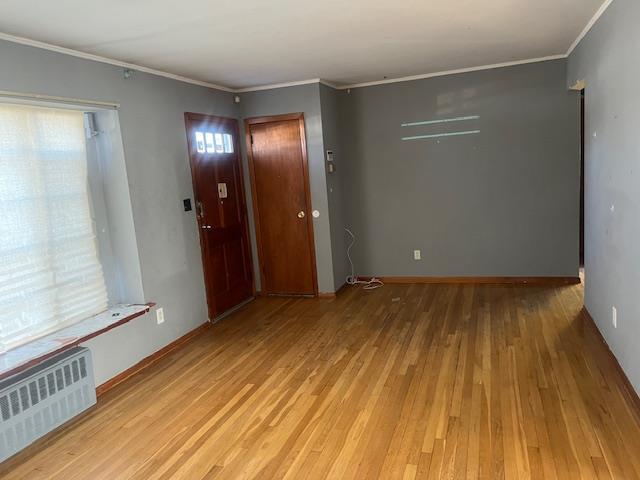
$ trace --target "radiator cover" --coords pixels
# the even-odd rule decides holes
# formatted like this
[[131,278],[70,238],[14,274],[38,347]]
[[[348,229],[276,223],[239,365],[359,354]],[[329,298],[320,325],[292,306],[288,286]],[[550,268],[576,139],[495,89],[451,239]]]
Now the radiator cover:
[[0,463],[46,434],[55,429],[96,403],[96,397],[91,356],[89,349],[81,347],[75,347],[37,365],[0,383]]

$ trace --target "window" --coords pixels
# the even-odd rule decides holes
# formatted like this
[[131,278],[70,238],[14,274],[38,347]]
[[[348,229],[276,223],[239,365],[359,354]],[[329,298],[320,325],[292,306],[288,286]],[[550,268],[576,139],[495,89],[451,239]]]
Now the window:
[[224,139],[224,152],[229,153],[234,153],[232,136],[226,133],[223,135]]
[[206,147],[207,153],[213,153],[215,150],[213,138],[213,134],[210,132],[206,132],[205,136],[206,140]]
[[222,153],[224,152],[224,148],[222,138],[222,134],[220,133],[215,133],[216,153]]
[[205,143],[204,136],[202,132],[196,132],[196,142],[197,152],[200,153],[204,153],[205,151]]
[[99,257],[88,186],[86,143],[82,111],[77,111],[19,105],[0,104],[0,351],[4,351],[104,311],[108,308],[108,297],[102,268]]
[[195,134],[196,149],[198,153],[233,153],[234,151],[232,135],[227,133],[220,133],[196,131]]

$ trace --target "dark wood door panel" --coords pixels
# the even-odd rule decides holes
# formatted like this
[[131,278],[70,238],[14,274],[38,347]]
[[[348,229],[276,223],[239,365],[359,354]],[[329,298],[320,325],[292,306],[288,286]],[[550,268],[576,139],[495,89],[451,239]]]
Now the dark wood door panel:
[[[241,225],[244,218],[244,212],[241,210],[244,205],[244,198],[239,183],[239,172],[234,158],[221,158],[217,165],[216,178],[217,183],[225,183],[227,190],[227,198],[223,200],[219,203],[220,216],[222,225],[228,228]],[[213,187],[218,195],[217,184]]]
[[225,254],[228,261],[226,266],[228,273],[229,287],[235,286],[244,282],[245,280],[245,273],[243,256],[242,251],[242,244],[235,242],[224,245]]
[[224,248],[219,248],[219,244],[213,242],[205,232],[204,236],[205,236],[207,259],[207,275],[209,278],[209,284],[215,293],[222,293],[228,290],[228,281],[226,275],[222,275],[217,272],[225,272],[226,266]]
[[[246,218],[246,207],[239,153],[237,120],[189,113],[185,115],[197,216],[204,269],[209,317],[213,318],[254,295],[252,270]],[[219,185],[224,185],[225,189],[219,190]]]

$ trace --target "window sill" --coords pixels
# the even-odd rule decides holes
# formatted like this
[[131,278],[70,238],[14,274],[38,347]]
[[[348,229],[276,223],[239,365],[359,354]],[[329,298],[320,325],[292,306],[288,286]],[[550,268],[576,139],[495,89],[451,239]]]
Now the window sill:
[[148,303],[141,305],[126,305],[118,306],[68,327],[62,329],[4,353],[0,355],[0,380],[5,379],[37,364],[63,351],[78,345],[86,341],[149,312],[156,303]]

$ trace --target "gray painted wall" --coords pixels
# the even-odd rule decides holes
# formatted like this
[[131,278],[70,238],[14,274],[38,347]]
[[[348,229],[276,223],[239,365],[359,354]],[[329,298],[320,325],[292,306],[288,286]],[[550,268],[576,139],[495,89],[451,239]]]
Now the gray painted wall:
[[[638,129],[640,63],[638,59],[640,4],[637,0],[615,0],[579,45],[569,58],[568,85],[573,85],[578,80],[586,80],[585,173],[585,304],[636,390],[640,393],[640,352],[637,345],[640,334],[640,300],[637,289],[640,284],[640,166],[639,162],[640,140]],[[612,306],[617,306],[618,328],[614,329],[612,322]]]
[[339,289],[344,283],[350,272],[346,251],[348,244],[348,238],[344,228],[346,227],[345,204],[349,199],[345,183],[345,170],[341,136],[341,125],[339,115],[339,91],[320,83],[320,95],[322,119],[322,129],[325,152],[329,150],[333,151],[336,170],[332,173],[326,173],[326,177],[331,238],[331,247],[333,263],[333,275],[335,289]]
[[[133,301],[154,301],[165,310],[166,322],[158,327],[153,313],[104,334],[86,343],[93,351],[96,383],[102,383],[206,321],[207,315],[200,250],[194,212],[183,213],[182,198],[193,198],[183,114],[187,111],[212,114],[237,118],[295,112],[305,112],[313,207],[322,213],[314,222],[319,291],[334,292],[327,191],[325,174],[319,84],[243,94],[241,105],[234,104],[232,94],[138,72],[125,81],[121,68],[0,40],[0,90],[121,103],[118,113],[127,170],[119,173],[119,182],[128,182],[133,221],[119,216],[123,227],[134,228],[138,252],[131,252],[118,241],[114,248],[124,250],[133,263],[139,254],[142,284],[129,289],[134,295]],[[256,270],[257,262],[252,212],[248,211]],[[244,169],[249,209],[251,205],[248,171],[245,154]],[[105,201],[127,207],[129,200],[108,197]],[[111,240],[127,237],[127,232],[117,232]],[[132,265],[128,270],[135,271],[139,267]]]
[[102,383],[206,321],[207,313],[197,228],[193,212],[185,213],[182,208],[182,198],[193,197],[183,114],[188,111],[238,117],[238,111],[231,94],[191,85],[156,76],[136,72],[131,79],[124,80],[121,68],[21,45],[0,41],[0,90],[119,102],[121,106],[119,113],[133,215],[141,268],[145,299],[165,308],[166,323],[157,326],[153,312],[89,341],[94,357],[96,381]]
[[[165,308],[166,323],[157,327],[151,314],[91,340],[97,380],[100,384],[204,322],[207,316],[201,261],[194,214],[182,212],[182,198],[193,197],[183,118],[185,110],[241,118],[304,111],[313,206],[321,214],[314,222],[319,291],[332,292],[341,286],[347,274],[345,224],[359,235],[355,253],[357,272],[364,275],[576,275],[578,259],[578,98],[565,90],[566,62],[558,61],[339,92],[318,83],[242,94],[240,105],[234,104],[230,94],[137,72],[126,81],[120,68],[16,44],[0,41],[0,90],[120,102],[119,118],[145,299]],[[481,134],[436,140],[400,141],[405,134],[460,130],[463,124],[402,128],[402,122],[480,114],[480,120],[466,122],[463,128],[480,128]],[[253,251],[258,270],[245,145],[241,138]],[[337,172],[327,177],[324,158],[326,148],[335,150]],[[418,248],[424,253],[422,262],[412,261],[412,250]]]
[[[334,285],[331,248],[331,239],[324,158],[323,133],[322,127],[319,83],[251,92],[241,94],[240,112],[243,119],[247,118],[300,112],[304,113],[312,204],[312,208],[320,211],[320,217],[314,219],[314,229],[317,269],[318,287],[320,292],[335,292]],[[246,142],[241,141],[244,159],[243,166],[250,223],[250,233],[253,252],[255,276],[257,289],[260,290],[260,281],[258,259],[255,238],[255,231],[248,166],[246,156]],[[241,120],[242,139],[244,139],[244,128]]]
[[[362,275],[405,276],[578,276],[579,195],[579,98],[566,89],[566,60],[560,60],[407,82],[360,88],[340,92],[340,115],[344,134],[340,168],[346,167],[345,184],[348,188],[347,221],[358,237],[354,255],[357,273]],[[480,115],[478,120],[414,127],[401,127],[401,123],[467,116]],[[436,139],[402,141],[401,137],[472,130],[480,129],[480,134]],[[422,250],[422,261],[413,261],[413,249]]]

